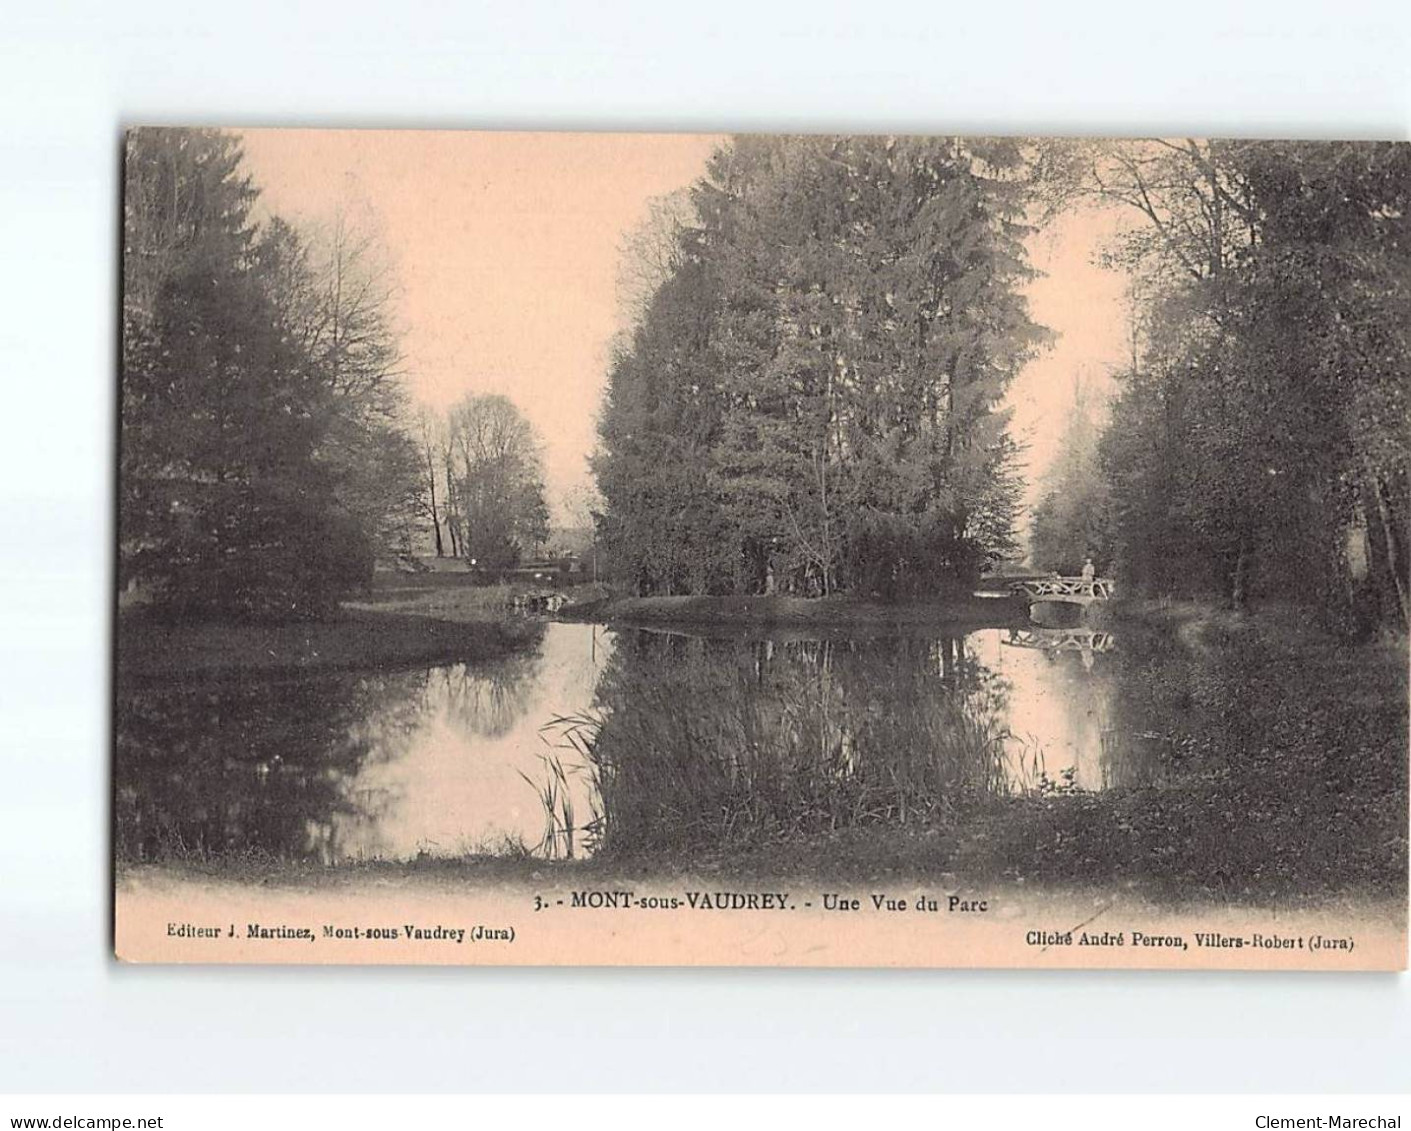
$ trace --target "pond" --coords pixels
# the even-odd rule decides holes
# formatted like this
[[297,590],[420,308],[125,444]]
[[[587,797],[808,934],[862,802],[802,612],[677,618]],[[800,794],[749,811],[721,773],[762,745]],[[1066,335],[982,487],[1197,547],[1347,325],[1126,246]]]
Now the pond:
[[1123,648],[1111,633],[1085,628],[982,629],[955,636],[837,634],[825,638],[731,633],[709,635],[552,623],[535,648],[496,663],[444,665],[398,672],[304,674],[191,686],[126,686],[119,690],[116,826],[119,857],[128,861],[252,852],[327,863],[527,852],[553,857],[584,856],[602,847],[670,852],[767,829],[775,834],[871,823],[925,823],[995,799],[1026,793],[1097,791],[1159,773],[1161,738],[1113,722]]

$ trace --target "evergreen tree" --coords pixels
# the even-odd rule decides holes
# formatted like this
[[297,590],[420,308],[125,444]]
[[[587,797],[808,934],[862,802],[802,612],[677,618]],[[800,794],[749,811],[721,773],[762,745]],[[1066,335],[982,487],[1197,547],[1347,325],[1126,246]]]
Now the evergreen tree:
[[886,595],[931,592],[968,580],[1009,549],[1017,490],[1001,398],[1010,379],[1041,339],[1017,290],[1027,276],[1022,245],[1026,188],[1016,145],[919,138],[742,138],[719,151],[693,194],[695,223],[682,229],[675,272],[647,309],[642,326],[612,369],[597,470],[607,504],[603,529],[646,588],[700,592],[728,584],[737,591],[824,594],[848,587]]
[[258,233],[249,216],[257,192],[240,171],[240,147],[231,137],[214,131],[141,130],[130,133],[126,165],[120,534],[123,577],[147,584],[165,611],[182,615],[257,616],[318,616],[367,575],[371,562],[358,524],[335,510],[331,478],[315,457],[333,410],[326,390],[312,376],[277,297],[279,277],[288,269],[286,241]]
[[719,375],[710,334],[717,296],[715,283],[697,251],[683,257],[652,297],[628,349],[619,351],[613,362],[600,433],[601,445],[593,464],[604,503],[602,535],[605,551],[620,576],[631,581],[638,593],[729,592],[734,586],[735,563],[729,530],[720,511],[710,451],[720,427]]

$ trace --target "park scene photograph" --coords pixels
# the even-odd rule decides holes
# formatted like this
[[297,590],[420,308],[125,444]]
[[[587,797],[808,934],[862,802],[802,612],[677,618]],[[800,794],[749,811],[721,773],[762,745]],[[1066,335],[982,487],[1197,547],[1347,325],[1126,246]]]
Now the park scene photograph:
[[1411,146],[1389,142],[812,135],[594,134],[140,127],[124,138],[111,823],[118,956],[169,961],[401,961],[385,939],[417,940],[416,961],[964,964],[1404,966],[1408,851],[1408,391],[1411,375]]

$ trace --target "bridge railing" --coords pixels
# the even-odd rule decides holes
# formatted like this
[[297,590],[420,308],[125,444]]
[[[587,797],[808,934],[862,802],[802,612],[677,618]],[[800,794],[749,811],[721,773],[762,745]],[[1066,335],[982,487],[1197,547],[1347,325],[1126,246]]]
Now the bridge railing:
[[1010,588],[1013,592],[1033,598],[1050,597],[1055,598],[1086,598],[1102,600],[1111,598],[1115,588],[1115,581],[1107,578],[1052,577],[1030,579],[1013,583]]

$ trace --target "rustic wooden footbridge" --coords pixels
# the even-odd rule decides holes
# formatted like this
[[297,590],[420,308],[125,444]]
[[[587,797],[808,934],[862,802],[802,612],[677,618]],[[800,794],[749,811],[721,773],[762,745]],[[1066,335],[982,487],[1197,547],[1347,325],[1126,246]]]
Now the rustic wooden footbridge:
[[1063,577],[1054,575],[1047,577],[1037,577],[1014,581],[1010,586],[1011,592],[1026,599],[1032,605],[1046,603],[1066,603],[1086,608],[1094,603],[1111,599],[1115,588],[1114,580],[1103,578]]

